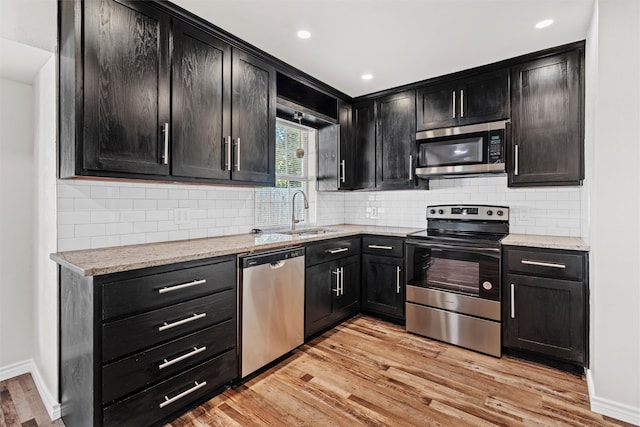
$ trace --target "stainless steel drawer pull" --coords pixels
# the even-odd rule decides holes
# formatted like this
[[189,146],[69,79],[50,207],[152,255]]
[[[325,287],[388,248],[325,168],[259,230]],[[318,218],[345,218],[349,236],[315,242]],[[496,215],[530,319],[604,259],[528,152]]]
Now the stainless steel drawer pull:
[[340,296],[340,268],[336,268],[336,270],[331,273],[336,275],[336,288],[331,290],[333,293],[334,291],[336,296]]
[[161,332],[181,325],[206,317],[206,313],[201,313],[199,314],[193,314],[193,316],[177,321],[172,323],[168,323],[166,322],[161,326],[157,329]]
[[400,266],[397,266],[396,275],[397,273],[397,294],[400,294],[400,280],[401,270]]
[[225,140],[226,153],[224,170],[231,171],[231,158],[232,154],[231,151],[232,149],[231,144],[232,146],[232,141],[231,136],[228,136]]
[[162,156],[163,164],[168,165],[169,161],[169,123],[164,123],[163,127],[164,145],[163,155]]
[[348,248],[341,248],[337,249],[332,249],[325,251],[331,254],[335,254],[348,251],[350,249]]
[[236,167],[236,171],[240,171],[241,169],[241,159],[240,161],[241,155],[241,149],[240,144],[241,142],[239,137],[238,136],[236,144],[237,148]]
[[516,145],[514,147],[514,175],[517,176],[519,175],[519,147],[520,146]]
[[207,283],[205,279],[199,280],[197,279],[193,281],[181,284],[172,286],[164,287],[158,290],[158,293],[161,294],[178,290],[190,287],[199,285]]
[[455,107],[456,103],[456,94],[455,90],[453,91],[452,92],[452,118],[456,118],[456,111]]
[[515,285],[513,284],[511,284],[510,289],[511,287],[510,298],[510,304],[511,318],[515,318],[515,294],[514,296],[515,290]]
[[565,264],[557,263],[551,263],[536,261],[528,260],[524,259],[520,261],[522,264],[529,265],[554,268],[563,269],[567,268]]
[[340,181],[341,183],[345,183],[346,177],[346,167],[345,160],[343,160],[340,162],[341,168]]
[[205,381],[198,383],[198,381],[194,381],[195,385],[191,388],[171,398],[165,395],[165,401],[159,404],[159,408],[161,409],[196,391],[201,388],[205,387],[208,383]]
[[159,367],[160,370],[165,368],[182,361],[198,354],[206,350],[206,346],[202,346],[204,347],[196,348],[198,347],[193,347],[193,351],[183,355],[171,360],[164,359],[164,363],[160,364]]
[[374,245],[368,245],[368,248],[375,249],[392,250],[393,250],[393,248],[392,246]]
[[412,181],[413,179],[413,155],[410,155],[409,158],[409,181]]

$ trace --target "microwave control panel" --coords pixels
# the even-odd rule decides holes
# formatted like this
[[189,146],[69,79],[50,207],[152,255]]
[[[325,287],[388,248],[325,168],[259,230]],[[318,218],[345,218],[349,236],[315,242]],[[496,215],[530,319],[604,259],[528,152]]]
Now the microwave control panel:
[[504,163],[504,130],[494,130],[489,132],[488,155],[488,163]]

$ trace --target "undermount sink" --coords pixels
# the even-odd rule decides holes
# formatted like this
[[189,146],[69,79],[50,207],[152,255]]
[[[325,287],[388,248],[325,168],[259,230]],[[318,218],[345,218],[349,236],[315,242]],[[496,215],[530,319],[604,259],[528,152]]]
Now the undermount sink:
[[292,235],[303,236],[307,235],[308,236],[319,235],[333,232],[337,232],[342,231],[338,229],[326,228],[303,228],[296,230],[288,230],[276,231],[273,233],[279,234]]

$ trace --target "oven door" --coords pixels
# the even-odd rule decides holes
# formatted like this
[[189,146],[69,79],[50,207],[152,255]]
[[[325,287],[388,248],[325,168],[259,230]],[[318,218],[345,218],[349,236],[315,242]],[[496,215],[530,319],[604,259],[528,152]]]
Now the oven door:
[[406,263],[405,270],[408,285],[455,293],[477,298],[496,301],[500,300],[500,248],[478,247],[471,245],[454,245],[430,242],[408,240],[406,244]]

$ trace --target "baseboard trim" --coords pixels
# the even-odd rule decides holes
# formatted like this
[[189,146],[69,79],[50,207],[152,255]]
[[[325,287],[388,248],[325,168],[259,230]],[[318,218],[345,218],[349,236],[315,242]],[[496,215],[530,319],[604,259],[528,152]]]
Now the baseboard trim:
[[46,409],[48,414],[52,421],[61,417],[60,403],[55,399],[47,388],[35,363],[32,359],[24,360],[4,367],[0,367],[0,382],[23,374],[30,373],[36,386],[36,388]]
[[594,385],[591,370],[587,370],[586,375],[588,389],[591,409],[594,412],[623,421],[639,426],[640,426],[640,408],[624,404],[607,399],[599,397],[594,394]]

